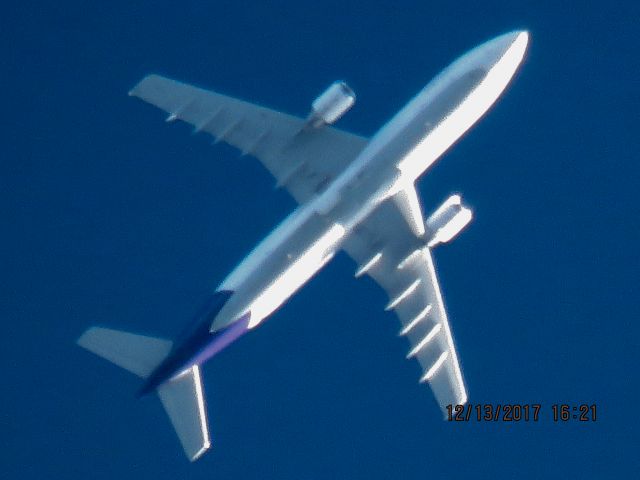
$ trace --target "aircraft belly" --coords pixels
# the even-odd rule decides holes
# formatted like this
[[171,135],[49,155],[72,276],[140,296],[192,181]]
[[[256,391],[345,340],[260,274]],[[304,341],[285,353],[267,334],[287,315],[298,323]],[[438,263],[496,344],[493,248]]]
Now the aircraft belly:
[[300,216],[284,220],[295,222],[295,228],[282,224],[271,233],[234,271],[221,285],[219,289],[231,290],[235,293],[213,322],[212,331],[218,330],[231,323],[246,313],[251,312],[250,329],[276,309],[303,285],[328,261],[339,247],[345,232],[344,228],[304,206]]

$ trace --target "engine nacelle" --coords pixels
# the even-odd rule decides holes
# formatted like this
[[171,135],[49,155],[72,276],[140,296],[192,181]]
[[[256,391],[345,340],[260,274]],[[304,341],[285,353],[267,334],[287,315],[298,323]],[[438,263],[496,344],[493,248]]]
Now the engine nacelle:
[[447,243],[459,234],[469,223],[472,219],[472,211],[462,204],[461,196],[456,194],[448,198],[426,221],[426,226],[428,242],[428,246],[432,247],[442,243]]
[[326,124],[332,124],[340,118],[352,107],[355,102],[355,93],[344,81],[336,81],[312,102],[312,110],[307,121],[310,126],[315,127],[319,127]]

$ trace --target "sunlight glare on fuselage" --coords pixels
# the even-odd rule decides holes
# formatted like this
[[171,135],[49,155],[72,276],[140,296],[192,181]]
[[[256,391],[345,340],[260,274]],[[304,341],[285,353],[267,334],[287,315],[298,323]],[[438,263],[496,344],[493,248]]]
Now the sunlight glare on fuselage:
[[335,252],[337,243],[344,237],[346,230],[341,224],[335,224],[326,232],[305,252],[298,258],[291,263],[289,267],[276,277],[272,283],[258,295],[246,310],[251,312],[251,319],[248,325],[249,329],[256,327],[260,322],[274,311],[302,285],[308,280],[330,260]]

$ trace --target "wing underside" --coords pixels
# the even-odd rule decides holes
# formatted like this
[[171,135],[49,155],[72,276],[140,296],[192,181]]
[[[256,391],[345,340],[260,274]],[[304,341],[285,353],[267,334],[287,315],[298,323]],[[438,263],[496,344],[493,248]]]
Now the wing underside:
[[399,334],[406,337],[410,345],[406,358],[417,358],[422,370],[420,381],[429,384],[441,409],[446,413],[447,404],[466,404],[467,394],[457,354],[434,266],[430,248],[425,246],[424,240],[416,235],[397,204],[412,195],[401,195],[385,201],[361,224],[354,230],[344,246],[345,251],[359,264],[356,276],[368,274],[385,290],[389,297],[388,310],[394,310],[401,322]]
[[150,75],[142,79],[129,93],[169,113],[167,121],[181,120],[192,125],[195,132],[205,132],[213,136],[216,142],[224,142],[239,149],[242,153],[257,157],[276,179],[277,185],[286,188],[299,203],[303,203],[325,189],[363,149],[367,142],[365,138],[327,126],[320,128],[305,128],[306,122],[300,118],[217,93],[199,88],[157,75]]

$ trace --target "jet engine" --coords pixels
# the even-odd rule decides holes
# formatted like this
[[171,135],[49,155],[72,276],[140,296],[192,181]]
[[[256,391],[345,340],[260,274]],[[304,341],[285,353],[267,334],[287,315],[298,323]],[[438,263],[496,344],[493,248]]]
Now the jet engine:
[[306,122],[312,127],[316,128],[326,124],[332,124],[344,115],[353,105],[355,101],[355,93],[344,81],[336,81],[312,102],[312,110]]
[[472,211],[462,204],[461,196],[456,194],[450,197],[441,205],[436,210],[426,221],[426,237],[428,241],[428,246],[431,247],[448,242],[458,235],[469,223],[472,219]]

